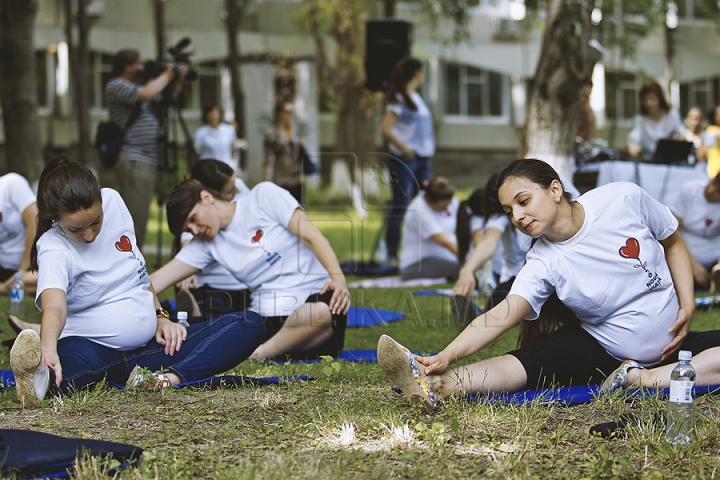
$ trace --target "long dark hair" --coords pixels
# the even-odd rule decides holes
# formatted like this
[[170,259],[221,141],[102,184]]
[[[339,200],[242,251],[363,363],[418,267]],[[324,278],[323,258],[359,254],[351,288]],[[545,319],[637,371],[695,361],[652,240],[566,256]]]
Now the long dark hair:
[[465,261],[472,240],[471,221],[472,216],[483,217],[486,224],[490,216],[497,214],[503,214],[495,189],[495,185],[498,177],[498,173],[494,173],[487,181],[485,187],[477,188],[467,199],[460,203],[457,219],[456,228],[456,234],[458,242],[458,257],[461,264]]
[[[525,320],[521,321],[518,343],[520,347],[545,337],[563,327],[579,326],[580,321],[574,313],[560,301],[556,293],[553,293],[544,304],[537,320],[531,321]],[[562,184],[558,174],[549,164],[540,160],[532,159],[523,159],[514,161],[500,173],[496,183],[496,191],[509,179],[517,177],[524,178],[538,185],[547,190],[555,179]],[[570,202],[571,194],[563,188],[563,196]],[[533,246],[538,239],[533,239]]]
[[405,57],[398,62],[394,67],[390,76],[388,90],[387,88],[385,99],[386,104],[398,104],[397,94],[401,95],[407,107],[412,110],[417,111],[417,106],[412,100],[407,91],[407,84],[415,75],[418,71],[422,69],[422,63],[417,59],[413,57]]
[[97,203],[103,203],[99,183],[93,174],[85,165],[75,162],[70,162],[66,156],[58,156],[46,165],[40,177],[38,186],[37,203],[38,214],[36,235],[31,251],[31,268],[37,271],[37,243],[41,236],[51,228],[54,221],[58,221],[61,215],[74,213],[91,208]]

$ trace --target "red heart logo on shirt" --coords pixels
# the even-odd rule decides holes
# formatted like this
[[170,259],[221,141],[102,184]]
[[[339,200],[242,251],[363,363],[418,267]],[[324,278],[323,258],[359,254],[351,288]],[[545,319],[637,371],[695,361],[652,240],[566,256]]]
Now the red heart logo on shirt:
[[619,253],[623,258],[634,259],[638,259],[640,250],[639,243],[635,238],[629,238],[626,242],[626,246],[619,248]]
[[713,220],[711,219],[706,219],[705,222],[706,227],[710,227],[713,223]]
[[263,231],[258,229],[254,237],[252,237],[252,243],[256,243],[259,242],[263,235]]
[[120,251],[123,252],[132,252],[132,246],[130,241],[128,237],[124,235],[122,235],[120,241],[115,243],[116,248]]

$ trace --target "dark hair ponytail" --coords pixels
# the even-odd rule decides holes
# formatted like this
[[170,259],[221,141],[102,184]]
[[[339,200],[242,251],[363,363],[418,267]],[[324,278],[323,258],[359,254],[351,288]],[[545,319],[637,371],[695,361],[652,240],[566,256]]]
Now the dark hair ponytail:
[[456,225],[456,234],[458,245],[458,258],[462,266],[469,250],[472,239],[471,222],[472,216],[484,216],[486,191],[481,187],[472,192],[468,199],[462,201],[459,206]]
[[[520,324],[519,335],[517,345],[519,348],[546,337],[563,327],[569,328],[579,326],[581,322],[574,313],[564,304],[560,300],[554,291],[541,308],[538,318],[532,321],[523,319]],[[537,239],[533,238],[531,245],[535,244]]]
[[422,69],[422,64],[418,59],[411,57],[405,57],[396,64],[391,72],[388,88],[386,92],[385,101],[387,105],[399,103],[397,97],[397,93],[402,96],[406,106],[411,110],[417,111],[417,107],[407,92],[407,84],[415,75],[418,71]]
[[83,164],[71,161],[65,156],[58,156],[46,165],[40,177],[38,186],[37,203],[38,214],[36,235],[31,251],[31,268],[36,271],[38,267],[37,260],[37,242],[43,234],[52,228],[53,222],[59,220],[61,215],[74,213],[91,208],[97,203],[103,203],[99,183],[91,171]]
[[228,181],[232,179],[234,174],[233,168],[221,161],[213,159],[203,159],[196,163],[192,170],[192,178],[200,182],[204,186],[217,192],[222,191]]

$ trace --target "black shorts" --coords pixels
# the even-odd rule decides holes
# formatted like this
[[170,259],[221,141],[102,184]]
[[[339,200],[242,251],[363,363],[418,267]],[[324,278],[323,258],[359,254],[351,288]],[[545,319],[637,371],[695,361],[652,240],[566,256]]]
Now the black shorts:
[[195,289],[188,289],[198,304],[201,313],[201,317],[193,317],[188,320],[190,324],[206,321],[229,313],[245,311],[250,308],[250,289],[236,290],[222,290],[205,285]]
[[2,283],[6,281],[11,277],[15,274],[14,273],[18,271],[17,269],[13,269],[13,270],[0,267],[0,283]]
[[[277,360],[293,359],[291,360],[314,359],[324,355],[329,355],[337,358],[344,347],[344,338],[347,325],[347,314],[332,314],[332,318],[331,322],[333,333],[327,341],[311,350],[295,354],[285,355]],[[289,316],[273,316],[271,317],[263,317],[266,330],[266,341],[276,334],[284,325]],[[331,289],[323,294],[312,294],[306,299],[305,303],[316,303],[320,302],[329,305],[333,292]]]
[[[567,327],[518,349],[507,353],[520,360],[527,374],[527,382],[524,389],[538,389],[552,387],[583,386],[601,383],[623,362],[612,357],[589,333],[579,327]],[[707,349],[720,345],[720,330],[699,332],[691,331],[681,346],[681,350],[689,350],[695,355]],[[678,361],[677,352],[655,366],[670,364]]]

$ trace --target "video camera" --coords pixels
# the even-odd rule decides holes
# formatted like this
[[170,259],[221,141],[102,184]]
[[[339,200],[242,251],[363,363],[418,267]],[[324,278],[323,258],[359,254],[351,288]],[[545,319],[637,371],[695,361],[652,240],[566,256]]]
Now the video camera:
[[[185,81],[193,81],[198,78],[198,73],[195,67],[190,66],[190,56],[194,53],[185,51],[185,49],[191,42],[190,37],[185,37],[167,50],[171,56],[175,70],[178,64],[184,64],[188,65],[188,70],[184,78]],[[154,79],[165,71],[166,67],[165,63],[160,59],[155,60],[150,60],[145,63],[142,75],[148,79]]]

